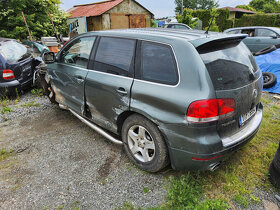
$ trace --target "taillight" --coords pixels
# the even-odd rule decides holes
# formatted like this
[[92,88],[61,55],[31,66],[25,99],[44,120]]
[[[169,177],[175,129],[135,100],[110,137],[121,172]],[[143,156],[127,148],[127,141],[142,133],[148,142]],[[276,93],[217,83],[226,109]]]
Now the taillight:
[[234,113],[235,107],[235,103],[234,99],[209,99],[207,100],[201,100],[191,103],[188,109],[187,115],[187,119],[189,122],[200,123],[216,121],[220,119],[224,119],[229,117],[233,115]]
[[14,72],[11,70],[4,69],[3,72],[3,79],[8,80],[14,79],[15,77]]

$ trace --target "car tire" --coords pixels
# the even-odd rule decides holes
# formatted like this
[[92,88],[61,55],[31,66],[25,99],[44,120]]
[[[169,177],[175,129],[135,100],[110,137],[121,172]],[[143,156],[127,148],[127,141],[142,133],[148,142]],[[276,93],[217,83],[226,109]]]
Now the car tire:
[[278,173],[274,165],[272,163],[269,168],[269,178],[271,182],[275,187],[280,188],[280,173]]
[[277,172],[280,174],[280,147],[276,152],[276,153],[273,160],[273,164]]
[[277,80],[275,75],[272,73],[268,72],[264,72],[262,73],[263,77],[263,86],[264,88],[268,88],[272,87],[276,84]]
[[254,55],[257,56],[269,53],[276,50],[277,49],[275,45],[272,45],[272,46],[265,48],[255,53]]
[[137,166],[141,169],[145,171],[152,172],[157,172],[166,167],[169,163],[169,159],[167,146],[161,133],[157,126],[152,122],[146,118],[142,116],[137,114],[133,114],[126,119],[123,125],[122,130],[122,138],[124,143],[124,147],[127,154],[130,160]]

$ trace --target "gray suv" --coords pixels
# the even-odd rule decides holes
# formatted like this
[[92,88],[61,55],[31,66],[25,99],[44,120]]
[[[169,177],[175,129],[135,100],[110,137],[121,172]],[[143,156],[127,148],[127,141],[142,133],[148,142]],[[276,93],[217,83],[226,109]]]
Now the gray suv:
[[262,89],[262,76],[251,53],[242,41],[246,37],[242,35],[227,35],[218,33],[206,34],[201,31],[188,31],[161,29],[135,29],[131,30],[117,30],[86,33],[73,39],[55,56],[50,53],[45,54],[45,61],[48,65],[43,88],[48,91],[50,99],[59,103],[60,107],[70,110],[73,114],[96,131],[115,143],[123,145],[128,156],[139,168],[151,172],[156,172],[167,166],[170,162],[173,168],[179,170],[214,170],[234,151],[238,149],[254,137],[257,132],[262,120],[262,105],[260,101]]

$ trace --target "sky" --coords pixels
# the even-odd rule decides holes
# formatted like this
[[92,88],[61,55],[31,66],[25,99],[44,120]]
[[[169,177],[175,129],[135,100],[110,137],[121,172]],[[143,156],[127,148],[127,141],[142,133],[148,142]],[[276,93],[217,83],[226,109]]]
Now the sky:
[[[174,0],[137,0],[137,2],[138,2],[151,11],[155,16],[157,18],[169,16],[173,16],[175,15],[174,8],[175,10],[175,5]],[[103,1],[101,0],[61,0],[63,4],[61,6],[62,9],[66,10],[70,8],[74,5],[91,3],[96,2]],[[219,3],[220,7],[224,7],[229,6],[234,7],[237,5],[247,4],[251,1],[249,0],[220,0]]]

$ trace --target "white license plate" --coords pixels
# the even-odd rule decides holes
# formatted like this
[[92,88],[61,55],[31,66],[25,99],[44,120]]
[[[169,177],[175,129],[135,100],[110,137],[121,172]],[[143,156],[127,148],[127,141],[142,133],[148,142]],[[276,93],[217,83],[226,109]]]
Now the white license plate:
[[240,126],[243,126],[247,120],[248,121],[256,112],[256,107],[252,109],[247,113],[245,114],[240,116],[239,121]]

